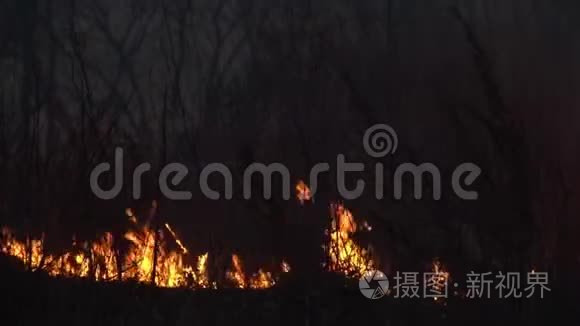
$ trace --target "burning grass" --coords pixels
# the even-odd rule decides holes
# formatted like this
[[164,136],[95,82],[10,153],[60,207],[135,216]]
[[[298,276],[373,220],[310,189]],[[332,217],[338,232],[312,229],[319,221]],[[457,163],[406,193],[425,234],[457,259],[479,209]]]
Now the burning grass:
[[[139,224],[138,219],[131,209],[126,209],[126,215],[135,227],[123,235],[130,243],[129,249],[122,258],[114,244],[114,239],[112,233],[106,233],[99,239],[91,243],[87,242],[80,244],[73,240],[72,248],[59,255],[51,255],[44,252],[44,239],[27,240],[23,242],[17,240],[8,228],[3,228],[0,244],[0,251],[5,254],[16,257],[32,270],[42,270],[55,277],[91,278],[97,281],[132,281],[170,288],[217,288],[215,283],[210,284],[208,273],[208,252],[193,258],[195,265],[185,263],[192,260],[191,254],[168,223],[157,234],[149,223]],[[275,280],[271,273],[261,270],[250,276],[243,274],[241,257],[233,254],[234,272],[227,278],[233,278],[238,288],[264,289],[275,285]],[[172,240],[180,250],[169,250],[169,244]],[[289,270],[289,266],[285,261],[281,267],[282,271]]]
[[[331,204],[330,208],[331,222],[331,228],[327,230],[328,242],[325,246],[327,261],[324,265],[329,271],[339,272],[350,277],[359,277],[369,270],[373,269],[374,265],[369,249],[363,248],[356,243],[352,237],[359,229],[352,213],[341,204]],[[362,224],[366,230],[371,230],[366,222]]]
[[[167,222],[156,232],[149,222],[141,223],[132,209],[126,209],[126,216],[133,226],[123,236],[130,243],[129,248],[121,255],[115,244],[115,240],[112,234],[108,232],[95,241],[79,243],[73,239],[72,248],[59,255],[51,255],[44,251],[44,237],[22,241],[17,240],[9,229],[3,228],[0,240],[0,251],[5,254],[16,257],[31,270],[42,270],[55,277],[89,278],[98,281],[132,281],[170,288],[216,288],[223,285],[210,280],[208,273],[209,252],[194,257],[173,228]],[[362,230],[370,231],[371,227],[365,221],[358,225],[352,213],[341,204],[330,204],[331,222],[327,231],[328,241],[325,245],[326,261],[323,265],[329,271],[339,273],[348,277],[358,278],[366,271],[373,268],[374,264],[369,250],[358,245],[352,238],[355,233]],[[225,278],[233,287],[241,289],[265,289],[276,285],[279,273],[287,273],[291,271],[290,263],[283,260],[275,274],[261,267],[253,274],[246,274],[240,255],[232,254],[230,267],[225,273]],[[296,187],[298,201],[302,204],[313,199],[309,187],[301,180]],[[156,210],[157,206],[154,201],[151,210]]]

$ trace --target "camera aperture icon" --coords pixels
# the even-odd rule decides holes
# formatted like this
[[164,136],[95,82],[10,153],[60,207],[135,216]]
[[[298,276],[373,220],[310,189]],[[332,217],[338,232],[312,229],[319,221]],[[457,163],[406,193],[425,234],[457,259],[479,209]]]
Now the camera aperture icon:
[[387,276],[382,272],[378,270],[370,270],[365,272],[359,280],[359,288],[362,294],[366,297],[373,300],[381,298],[387,294],[389,286],[389,282]]

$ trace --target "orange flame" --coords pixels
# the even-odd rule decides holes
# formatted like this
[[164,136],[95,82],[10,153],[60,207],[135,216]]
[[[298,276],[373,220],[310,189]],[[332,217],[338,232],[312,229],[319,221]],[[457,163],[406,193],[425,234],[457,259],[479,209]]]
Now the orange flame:
[[31,240],[29,239],[25,242],[20,242],[16,240],[9,229],[4,227],[1,231],[2,238],[3,240],[0,247],[1,251],[4,253],[15,257],[34,270],[40,267],[43,250],[43,240]]
[[310,188],[303,182],[305,181],[300,180],[297,184],[295,190],[296,188],[296,192],[297,198],[302,205],[306,201],[308,201],[312,199],[311,192]]
[[233,256],[232,254],[232,262],[233,270],[227,271],[226,273],[226,277],[235,284],[235,286],[242,289],[246,287],[246,282],[241,261],[238,255],[234,254]]
[[[328,261],[326,266],[330,271],[341,272],[348,276],[359,277],[366,271],[373,267],[373,262],[370,257],[369,251],[359,246],[351,239],[351,235],[357,232],[357,225],[351,212],[341,204],[332,204],[331,209],[332,223],[329,231],[329,243],[325,246]],[[367,223],[367,229],[370,229]]]
[[264,289],[272,287],[272,286],[276,284],[270,272],[265,272],[261,269],[259,269],[257,273],[253,275],[250,279],[250,288],[255,289]]
[[[194,267],[185,263],[188,250],[169,224],[165,224],[165,228],[179,248],[179,252],[169,250],[167,240],[164,233],[160,229],[156,240],[155,231],[147,225],[139,226],[137,218],[131,209],[127,209],[126,213],[129,219],[136,226],[134,230],[127,231],[124,236],[131,244],[125,256],[121,258],[115,249],[113,235],[106,232],[102,237],[90,244],[86,243],[79,245],[73,240],[73,249],[56,256],[44,254],[43,239],[21,242],[16,239],[8,228],[2,228],[0,235],[0,252],[15,257],[24,263],[32,270],[42,269],[52,276],[91,278],[98,281],[133,280],[144,283],[152,283],[153,270],[155,265],[155,273],[154,286],[166,287],[217,288],[216,282],[210,282],[207,271],[209,254],[205,253],[197,257],[197,263]],[[237,287],[242,288],[262,289],[272,287],[275,283],[271,274],[261,269],[248,279],[243,272],[241,259],[235,254],[232,258],[234,266],[234,272],[228,272],[227,276],[233,278]],[[157,250],[157,259],[154,265],[155,251]]]
[[206,253],[198,257],[197,266],[195,273],[189,268],[188,272],[193,278],[195,282],[199,287],[204,288],[209,288],[209,281],[207,273],[207,262],[209,254],[206,251]]
[[[226,272],[226,278],[232,282],[237,288],[244,289],[249,287],[251,289],[268,289],[277,283],[270,272],[266,272],[262,269],[259,269],[257,273],[255,273],[248,279],[244,274],[242,261],[238,255],[234,254],[232,257],[232,269]],[[281,267],[283,272],[290,272],[290,265],[283,260]]]
[[177,236],[168,223],[166,223],[165,226],[167,229],[172,235],[178,245],[185,255],[186,254],[188,253],[187,247],[186,249],[185,247],[181,241]]

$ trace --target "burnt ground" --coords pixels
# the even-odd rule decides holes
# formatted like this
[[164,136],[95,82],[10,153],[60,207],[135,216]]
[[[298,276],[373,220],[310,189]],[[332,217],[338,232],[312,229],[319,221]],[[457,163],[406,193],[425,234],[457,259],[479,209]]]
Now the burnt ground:
[[25,272],[11,264],[7,264],[4,257],[1,270],[0,292],[5,300],[2,304],[1,315],[5,321],[12,320],[11,325],[229,325],[233,324],[250,325],[481,325],[538,325],[557,324],[561,321],[576,317],[579,301],[554,289],[544,300],[498,301],[479,301],[451,298],[443,305],[426,299],[410,300],[387,298],[372,300],[364,298],[355,286],[331,281],[329,276],[316,276],[305,282],[298,280],[283,280],[274,288],[262,291],[225,289],[221,290],[207,290],[163,289],[128,283],[97,283],[86,280],[56,279],[40,273]]

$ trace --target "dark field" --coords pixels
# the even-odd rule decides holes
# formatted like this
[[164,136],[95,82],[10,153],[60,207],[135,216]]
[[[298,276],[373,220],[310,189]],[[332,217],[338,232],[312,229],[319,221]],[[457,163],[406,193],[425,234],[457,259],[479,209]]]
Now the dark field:
[[4,272],[0,282],[1,293],[5,299],[2,305],[3,314],[14,318],[10,325],[225,325],[239,324],[246,325],[413,325],[530,325],[558,324],[558,320],[565,321],[577,314],[578,301],[555,290],[543,300],[497,301],[479,301],[451,298],[442,305],[426,299],[416,300],[385,298],[375,300],[365,299],[353,283],[349,284],[329,275],[318,275],[306,281],[293,279],[282,280],[276,287],[268,290],[238,290],[232,289],[208,290],[164,289],[129,283],[96,283],[85,280],[55,279],[39,273],[23,272],[9,262],[10,268],[6,268],[6,258],[2,257]]

